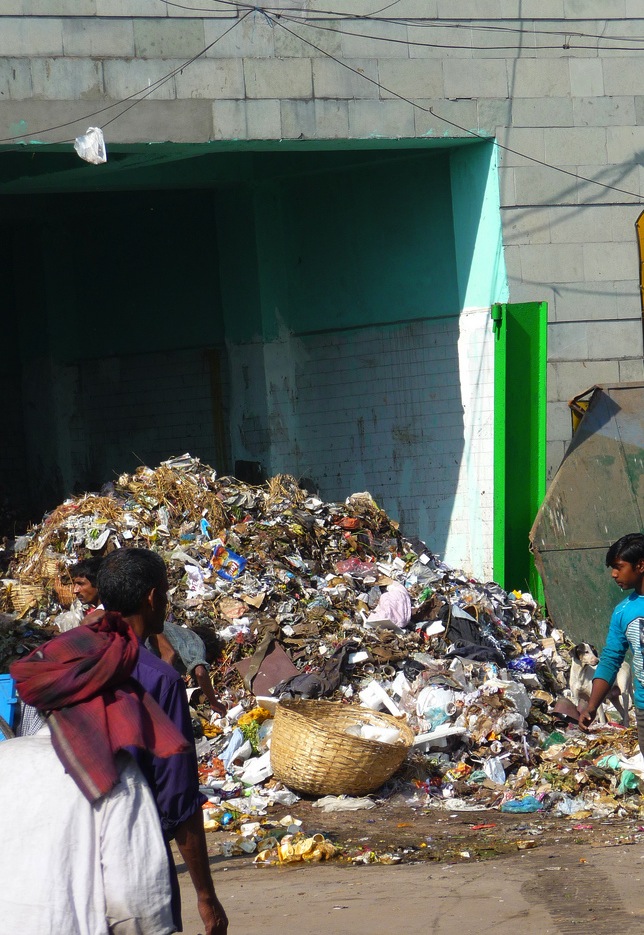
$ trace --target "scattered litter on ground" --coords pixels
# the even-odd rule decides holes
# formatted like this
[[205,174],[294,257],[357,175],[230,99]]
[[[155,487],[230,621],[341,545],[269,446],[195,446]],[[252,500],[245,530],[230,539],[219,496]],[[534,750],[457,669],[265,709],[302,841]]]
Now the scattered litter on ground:
[[[199,698],[192,701],[202,787],[210,799],[203,816],[208,830],[235,829],[239,834],[237,846],[264,864],[329,858],[332,845],[297,830],[276,836],[266,816],[268,808],[296,804],[298,795],[274,777],[270,743],[277,708],[332,701],[342,708],[389,716],[392,725],[357,722],[341,729],[341,742],[368,745],[377,759],[388,754],[410,729],[409,752],[402,768],[367,800],[333,796],[332,809],[362,800],[377,808],[387,801],[415,809],[443,809],[455,813],[496,809],[504,813],[571,816],[578,821],[638,815],[644,763],[630,760],[637,751],[636,731],[609,724],[584,735],[560,709],[567,686],[571,646],[563,632],[552,626],[529,593],[507,592],[493,582],[480,582],[442,562],[422,541],[404,534],[367,492],[352,494],[342,503],[328,503],[302,489],[293,477],[281,474],[259,487],[224,477],[188,454],[121,476],[99,493],[67,499],[15,543],[15,553],[0,589],[0,670],[44,639],[82,619],[72,591],[69,568],[76,560],[124,547],[143,546],[159,552],[167,563],[170,583],[169,620],[194,629],[217,655],[212,671],[213,683],[228,707],[227,717],[217,718]],[[300,741],[293,755],[312,756]]]

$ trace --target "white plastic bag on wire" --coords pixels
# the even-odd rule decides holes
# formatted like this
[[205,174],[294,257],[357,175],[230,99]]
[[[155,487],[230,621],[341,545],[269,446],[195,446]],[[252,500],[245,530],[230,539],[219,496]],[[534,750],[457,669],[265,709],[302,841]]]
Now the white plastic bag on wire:
[[85,134],[80,136],[75,139],[74,148],[80,158],[92,164],[98,165],[107,162],[107,153],[103,133],[101,129],[97,127],[89,127]]

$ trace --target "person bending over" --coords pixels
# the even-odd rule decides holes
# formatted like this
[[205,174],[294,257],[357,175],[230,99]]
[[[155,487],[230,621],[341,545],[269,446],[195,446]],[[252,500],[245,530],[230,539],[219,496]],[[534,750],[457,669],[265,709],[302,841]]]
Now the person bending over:
[[609,694],[629,647],[633,654],[633,674],[634,702],[640,750],[644,751],[644,662],[642,648],[644,637],[644,534],[632,533],[623,536],[611,545],[606,556],[606,566],[610,567],[613,580],[622,590],[632,592],[617,605],[612,615],[605,645],[600,655],[600,660],[595,670],[589,702],[581,709],[578,722],[581,729],[588,730],[595,718],[599,707]]
[[151,636],[148,641],[150,650],[176,669],[182,676],[187,674],[192,677],[204,694],[213,712],[221,716],[226,714],[227,708],[218,698],[209,676],[209,664],[206,659],[206,646],[200,636],[191,629],[166,620],[161,634]]

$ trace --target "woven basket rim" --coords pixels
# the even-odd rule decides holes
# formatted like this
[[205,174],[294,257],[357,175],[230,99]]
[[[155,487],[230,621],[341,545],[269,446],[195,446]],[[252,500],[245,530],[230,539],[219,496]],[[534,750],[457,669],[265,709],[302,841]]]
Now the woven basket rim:
[[[331,794],[365,794],[377,788],[399,768],[406,757],[413,742],[413,733],[404,720],[357,705],[321,700],[288,700],[277,705],[271,747],[271,762],[276,776],[288,786],[312,795]],[[345,732],[348,725],[362,722],[397,727],[401,736],[397,742],[388,743],[355,736]]]
[[[288,700],[278,702],[277,709],[281,706],[283,711],[287,711],[291,714],[298,715],[305,720],[311,721],[332,735],[347,737],[352,741],[371,747],[375,745],[386,750],[403,747],[412,747],[414,736],[405,717],[397,718],[389,714],[371,709],[362,706],[323,700]],[[325,710],[330,713],[332,709],[337,712],[360,721],[368,722],[372,720],[380,721],[388,725],[397,727],[401,734],[400,739],[391,744],[377,740],[348,735],[343,728],[333,726],[316,718],[314,713]]]

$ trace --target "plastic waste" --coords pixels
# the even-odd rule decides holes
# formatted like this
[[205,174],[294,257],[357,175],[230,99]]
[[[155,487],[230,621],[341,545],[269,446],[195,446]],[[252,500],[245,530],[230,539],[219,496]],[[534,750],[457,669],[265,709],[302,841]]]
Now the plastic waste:
[[359,693],[359,695],[362,705],[373,710],[381,710],[384,706],[392,715],[397,716],[401,714],[400,710],[385,689],[381,683],[373,678]]
[[320,809],[325,812],[354,811],[375,808],[376,802],[372,799],[367,797],[335,796],[328,795],[323,797],[312,803],[312,806]]
[[623,770],[621,774],[620,780],[617,791],[617,795],[623,795],[630,791],[638,791],[640,788],[640,782],[637,776],[629,770]]
[[536,671],[537,667],[536,661],[532,656],[524,655],[508,662],[507,667],[510,671],[521,673],[532,673]]
[[424,718],[434,729],[449,719],[456,713],[455,699],[456,697],[454,691],[440,686],[429,685],[421,690],[418,694],[416,702],[416,712],[418,716]]
[[54,621],[62,633],[79,626],[82,623],[85,613],[84,609],[80,601],[74,600],[69,610],[58,615]]
[[493,756],[484,761],[483,766],[483,770],[487,778],[500,785],[504,784],[506,780],[506,776],[502,761],[499,757]]
[[89,163],[97,165],[102,164],[107,162],[107,153],[102,129],[95,127],[88,127],[86,133],[76,138],[74,144],[74,149],[81,159]]
[[345,732],[353,736],[388,744],[394,744],[400,740],[400,731],[394,726],[388,727],[361,723],[348,726]]
[[586,805],[583,796],[573,797],[564,794],[556,803],[554,807],[554,813],[557,815],[566,817],[577,813],[585,809]]
[[237,753],[241,748],[245,742],[242,732],[239,728],[236,728],[231,735],[227,746],[224,751],[221,752],[219,757],[227,768],[233,761]]
[[213,550],[210,562],[210,567],[221,577],[226,580],[231,581],[235,580],[244,572],[247,560],[222,544],[218,544]]
[[356,557],[353,557],[348,559],[339,561],[335,564],[335,569],[337,573],[341,575],[346,574],[361,578],[377,574],[377,570],[374,563],[365,562]]
[[549,734],[545,740],[542,745],[544,750],[546,750],[553,746],[558,745],[565,743],[566,739],[565,735],[558,731],[554,731]]
[[270,750],[262,755],[249,760],[240,776],[241,781],[247,785],[254,785],[263,782],[273,774],[273,772],[270,761]]
[[512,799],[505,802],[501,805],[501,812],[520,814],[536,812],[542,810],[543,806],[534,796],[529,795],[519,799]]

